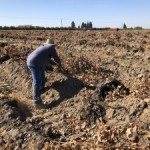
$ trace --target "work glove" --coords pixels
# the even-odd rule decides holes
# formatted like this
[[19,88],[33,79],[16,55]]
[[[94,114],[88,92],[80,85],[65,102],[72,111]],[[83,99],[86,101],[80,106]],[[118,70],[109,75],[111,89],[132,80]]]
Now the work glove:
[[53,67],[51,65],[47,65],[49,66],[46,66],[46,72],[52,72],[53,71]]

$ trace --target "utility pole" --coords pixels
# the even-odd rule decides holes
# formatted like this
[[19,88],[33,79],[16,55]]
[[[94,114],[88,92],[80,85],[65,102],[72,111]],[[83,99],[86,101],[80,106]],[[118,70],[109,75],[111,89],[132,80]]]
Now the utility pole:
[[61,29],[63,27],[62,18],[61,20]]

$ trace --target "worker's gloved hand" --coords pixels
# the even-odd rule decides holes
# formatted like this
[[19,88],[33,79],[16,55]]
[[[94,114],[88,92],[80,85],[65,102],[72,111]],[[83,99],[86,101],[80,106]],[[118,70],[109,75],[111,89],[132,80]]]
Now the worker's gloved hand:
[[49,66],[46,66],[46,71],[47,71],[50,72],[48,71],[52,72],[53,71],[53,67],[51,65],[47,65]]

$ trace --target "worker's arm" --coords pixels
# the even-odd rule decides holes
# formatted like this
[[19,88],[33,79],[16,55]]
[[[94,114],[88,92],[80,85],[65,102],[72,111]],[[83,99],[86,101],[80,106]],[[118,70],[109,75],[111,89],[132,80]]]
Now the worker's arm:
[[51,56],[57,64],[61,64],[61,61],[54,47],[51,51]]

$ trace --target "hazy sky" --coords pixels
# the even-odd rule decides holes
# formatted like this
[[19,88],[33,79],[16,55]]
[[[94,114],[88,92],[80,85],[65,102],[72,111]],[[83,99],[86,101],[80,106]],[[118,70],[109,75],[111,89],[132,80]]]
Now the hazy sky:
[[123,23],[124,23],[129,27],[141,26],[144,28],[150,28],[150,0],[0,0],[0,26],[6,26],[29,25],[49,27],[59,27],[62,25],[66,27],[70,26],[72,21],[75,21],[76,27],[83,22],[91,21],[93,23],[93,27],[122,27]]

